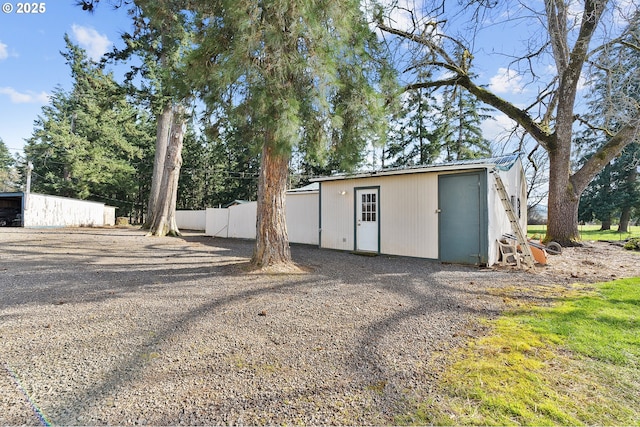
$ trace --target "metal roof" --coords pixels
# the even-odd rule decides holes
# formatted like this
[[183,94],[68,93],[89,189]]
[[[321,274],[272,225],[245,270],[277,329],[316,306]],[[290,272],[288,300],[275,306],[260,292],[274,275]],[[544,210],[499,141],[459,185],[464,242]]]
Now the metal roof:
[[222,206],[225,208],[226,208],[237,205],[248,203],[250,203],[250,201],[238,199],[235,200],[224,205]]
[[319,191],[319,183],[315,182],[314,182],[305,186],[293,189],[287,190],[287,193],[299,193],[310,192]]
[[315,182],[362,178],[377,176],[397,175],[415,173],[473,169],[490,169],[494,168],[505,171],[509,170],[519,159],[521,153],[516,153],[507,155],[488,158],[470,159],[441,163],[437,163],[430,165],[422,165],[393,168],[388,168],[372,171],[358,172],[351,174],[337,174],[332,176],[315,178],[310,181]]

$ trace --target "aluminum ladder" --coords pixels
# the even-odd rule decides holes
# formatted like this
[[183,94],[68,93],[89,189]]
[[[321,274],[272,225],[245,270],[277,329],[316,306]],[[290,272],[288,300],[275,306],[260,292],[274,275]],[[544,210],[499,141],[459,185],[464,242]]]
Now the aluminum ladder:
[[498,170],[494,169],[491,172],[495,178],[495,183],[498,193],[511,224],[512,230],[516,238],[522,252],[524,264],[529,268],[533,267],[535,261],[525,233],[522,228],[513,207],[508,194],[505,189],[504,184],[499,174]]

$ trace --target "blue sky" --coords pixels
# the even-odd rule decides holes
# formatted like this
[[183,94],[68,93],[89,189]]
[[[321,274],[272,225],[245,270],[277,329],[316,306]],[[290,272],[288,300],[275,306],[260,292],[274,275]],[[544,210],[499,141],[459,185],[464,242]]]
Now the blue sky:
[[[41,112],[42,106],[48,104],[48,97],[58,85],[68,91],[71,87],[70,71],[59,52],[65,49],[63,37],[66,32],[73,42],[84,48],[90,56],[96,59],[120,42],[120,34],[130,29],[131,21],[124,10],[115,11],[104,1],[92,15],[75,5],[75,0],[51,0],[43,3],[44,13],[17,14],[18,1],[2,0],[4,10],[8,3],[13,10],[9,13],[0,12],[0,136],[12,153],[21,153],[25,139],[30,137],[33,129],[33,123]],[[487,52],[487,57],[476,58],[481,81],[498,95],[511,100],[523,99],[536,92],[535,88],[526,87],[521,77],[507,67],[508,62],[499,62]],[[512,52],[530,37],[525,26],[514,25],[508,27],[502,26],[487,34],[492,40],[493,49]],[[485,137],[493,139],[512,123],[503,114],[495,113],[495,119],[484,124]],[[408,8],[415,8],[421,0],[400,0]],[[403,26],[403,16],[396,15],[396,24]]]
[[[52,0],[41,3],[45,5],[43,13],[17,14],[18,1],[1,1],[4,10],[0,14],[0,136],[12,153],[20,152],[24,144],[24,139],[30,137],[33,129],[33,121],[40,115],[42,106],[48,104],[48,96],[57,85],[67,90],[71,88],[70,71],[60,53],[65,49],[64,34],[68,34],[73,42],[86,49],[90,56],[98,58],[120,40],[120,34],[129,29],[130,20],[124,11],[115,11],[106,4],[92,14],[75,5],[73,0]],[[4,12],[7,3],[14,9],[9,13]]]

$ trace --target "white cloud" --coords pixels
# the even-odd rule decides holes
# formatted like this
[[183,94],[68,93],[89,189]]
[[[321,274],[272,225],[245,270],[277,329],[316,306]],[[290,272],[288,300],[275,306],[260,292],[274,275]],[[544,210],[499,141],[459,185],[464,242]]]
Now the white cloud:
[[41,104],[45,104],[49,102],[50,95],[45,92],[36,93],[31,91],[23,92],[19,92],[14,89],[10,87],[0,87],[0,94],[9,96],[12,103],[17,104],[36,103]]
[[9,54],[7,48],[8,46],[0,41],[0,60],[3,60],[8,58]]
[[420,7],[416,7],[415,0],[400,0],[388,1],[385,2],[394,6],[390,13],[389,20],[392,27],[408,31],[414,30],[415,24],[419,21],[421,21],[425,18],[420,14],[421,9]]
[[490,79],[490,90],[495,93],[523,93],[524,89],[522,85],[522,78],[515,70],[500,67],[496,75]]
[[489,119],[482,122],[481,127],[484,137],[489,140],[495,142],[503,142],[517,124],[514,121],[504,114],[500,113],[496,113],[492,119]]
[[585,77],[583,73],[579,78],[577,88],[578,91],[589,90],[592,86],[592,85]]
[[72,31],[75,38],[81,47],[86,50],[88,55],[92,60],[97,61],[108,51],[112,43],[106,35],[98,33],[95,29],[74,24],[72,26]]

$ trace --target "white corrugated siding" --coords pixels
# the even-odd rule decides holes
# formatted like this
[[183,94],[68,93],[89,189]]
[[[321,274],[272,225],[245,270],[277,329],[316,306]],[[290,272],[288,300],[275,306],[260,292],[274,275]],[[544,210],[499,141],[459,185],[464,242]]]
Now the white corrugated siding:
[[438,215],[436,211],[438,207],[437,188],[438,183],[436,174],[419,174],[404,176],[391,176],[380,189],[381,215],[381,252],[391,254],[438,259]]
[[206,208],[206,223],[205,234],[209,236],[228,238],[229,210],[226,208]]
[[320,247],[327,248],[345,250],[354,250],[354,186],[366,181],[364,180],[337,180],[339,181],[322,182],[320,185],[321,232],[320,237]]
[[[497,241],[506,233],[513,234],[513,231],[510,222],[499,197],[495,185],[495,179],[490,173],[488,176],[488,219],[489,223],[488,234],[488,264],[491,265],[497,262],[499,257]],[[499,171],[500,176],[510,197],[514,196],[517,204],[517,199],[520,198],[520,224],[525,234],[527,227],[527,215],[526,180],[521,162],[516,162],[512,168],[508,171]]]
[[105,204],[104,209],[104,225],[107,226],[113,226],[115,225],[116,211],[117,208],[113,206],[106,206]]
[[100,203],[62,197],[31,193],[24,196],[28,199],[25,204],[24,215],[24,227],[79,227],[104,226],[104,204]]
[[321,198],[322,220],[321,247],[345,250],[354,250],[354,196],[355,188],[362,187],[379,186],[380,217],[380,253],[438,259],[438,216],[436,212],[438,202],[437,197],[437,174],[425,173],[331,181],[321,182]]
[[[256,233],[257,202],[254,201],[225,208],[206,208],[206,218],[205,235],[219,237],[255,239]],[[318,224],[319,220],[318,199],[318,192],[307,192],[287,194],[286,199],[286,217],[289,243],[318,244]]]

